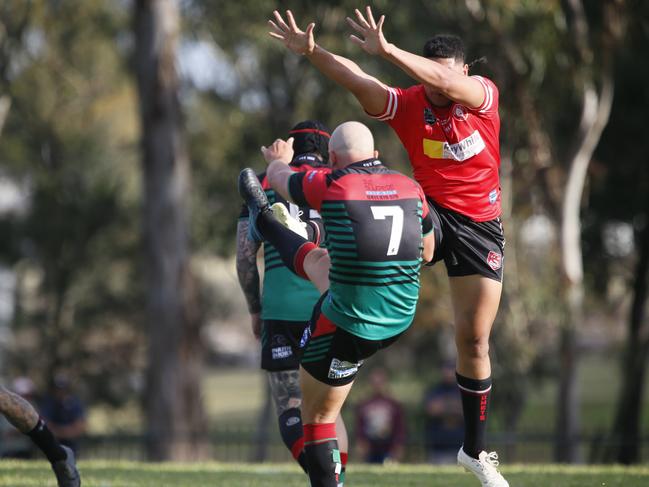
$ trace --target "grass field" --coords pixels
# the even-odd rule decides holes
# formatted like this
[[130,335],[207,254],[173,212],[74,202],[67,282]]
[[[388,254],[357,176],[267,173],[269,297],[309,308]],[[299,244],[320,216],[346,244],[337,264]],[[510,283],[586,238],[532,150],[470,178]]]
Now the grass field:
[[[151,464],[123,462],[86,461],[81,463],[82,487],[248,487],[306,487],[308,483],[305,476],[293,465],[273,464],[256,465],[207,463],[187,465],[171,464]],[[649,485],[649,466],[627,468],[616,466],[566,466],[547,465],[543,466],[510,466],[502,470],[513,487],[643,487]],[[351,464],[346,485],[350,487],[404,486],[409,487],[477,487],[477,481],[457,467],[451,466],[438,467],[409,465],[378,467]],[[55,482],[47,464],[43,462],[29,462],[1,461],[0,466],[0,487],[40,487],[55,486]]]

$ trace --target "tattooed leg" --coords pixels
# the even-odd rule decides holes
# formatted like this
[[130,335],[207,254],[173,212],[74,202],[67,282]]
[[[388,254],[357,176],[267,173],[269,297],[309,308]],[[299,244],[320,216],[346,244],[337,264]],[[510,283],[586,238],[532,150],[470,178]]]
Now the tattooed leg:
[[269,379],[271,392],[276,408],[279,417],[288,409],[301,407],[302,398],[300,386],[299,374],[299,370],[286,370],[288,371],[269,372]]
[[39,419],[39,415],[30,403],[18,395],[0,386],[0,411],[14,427],[23,433],[29,433],[36,425]]
[[286,370],[288,371],[269,372],[269,380],[271,388],[271,394],[274,400],[278,416],[278,424],[281,437],[286,446],[290,451],[295,460],[301,465],[305,472],[307,471],[306,462],[304,451],[303,427],[301,417],[300,406],[302,402],[299,375],[298,370]]

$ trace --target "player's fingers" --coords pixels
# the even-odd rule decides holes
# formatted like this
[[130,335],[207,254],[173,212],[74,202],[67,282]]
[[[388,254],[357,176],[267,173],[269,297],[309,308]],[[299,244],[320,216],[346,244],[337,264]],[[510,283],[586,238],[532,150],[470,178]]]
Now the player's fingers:
[[365,42],[353,34],[349,36],[351,41],[355,44],[356,44],[362,47],[364,46]]
[[268,23],[271,28],[275,33],[280,34],[284,34],[284,32],[276,23],[271,20],[268,20]]
[[305,32],[306,32],[308,38],[312,39],[315,26],[315,23],[310,23],[307,27]]
[[357,18],[360,25],[367,29],[370,29],[371,27],[365,19],[362,14],[358,9],[355,9],[355,13]]
[[282,35],[278,34],[274,32],[268,32],[269,36],[270,36],[276,39],[284,41],[286,40],[286,37]]
[[286,12],[288,23],[291,28],[294,32],[297,32],[301,30],[298,28],[292,13],[291,10],[287,10]]
[[264,154],[265,154],[268,149],[264,146],[262,144],[260,151],[261,149],[261,153]]
[[368,6],[366,6],[366,13],[368,22],[373,29],[376,29],[377,25],[374,19],[371,8],[368,4]]
[[382,32],[383,25],[385,20],[385,15],[382,15],[379,20],[377,26],[378,31],[381,32]]
[[279,25],[282,29],[286,31],[290,31],[290,30],[289,26],[285,23],[280,13],[276,10],[273,13],[276,20],[277,25]]
[[346,17],[346,22],[347,20],[348,25],[358,32],[362,34],[364,34],[364,33],[366,29],[364,29],[352,19],[350,17]]

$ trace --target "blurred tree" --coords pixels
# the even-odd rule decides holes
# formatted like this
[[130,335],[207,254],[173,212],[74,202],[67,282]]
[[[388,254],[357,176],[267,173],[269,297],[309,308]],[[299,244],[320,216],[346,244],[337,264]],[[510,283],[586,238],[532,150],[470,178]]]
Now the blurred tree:
[[[649,103],[649,92],[644,81],[649,75],[649,67],[644,63],[637,64],[637,53],[649,50],[649,34],[646,21],[649,16],[649,3],[636,1],[629,4],[629,11],[634,13],[628,20],[625,48],[618,53],[616,76],[621,82],[616,86],[616,99],[611,117],[611,124],[606,128],[598,154],[598,170],[590,199],[589,211],[591,220],[598,223],[593,225],[600,235],[606,231],[606,225],[623,223],[633,229],[635,253],[616,252],[618,256],[608,259],[619,265],[603,268],[607,278],[613,272],[629,281],[630,310],[627,325],[627,334],[620,366],[620,388],[618,392],[615,416],[609,434],[609,444],[600,460],[629,464],[641,461],[642,416],[646,393],[646,369],[649,356],[649,321],[647,311],[647,302],[649,291],[649,165],[647,161],[649,150],[645,131],[646,107]],[[602,256],[616,251],[603,246],[593,250],[600,263]]]
[[187,460],[205,457],[207,444],[204,414],[201,397],[201,386],[203,349],[200,337],[202,319],[195,279],[190,268],[188,197],[190,193],[190,166],[184,139],[182,114],[178,98],[179,83],[176,68],[176,53],[180,24],[177,4],[172,0],[137,0],[134,7],[136,44],[135,65],[139,90],[142,131],[142,164],[144,176],[144,207],[143,226],[147,279],[147,323],[149,342],[147,384],[145,399],[148,457],[153,460]]
[[8,351],[11,372],[31,375],[43,386],[62,368],[74,378],[82,378],[82,389],[95,399],[121,405],[136,392],[141,336],[137,323],[140,286],[134,258],[136,249],[133,188],[129,147],[134,137],[132,93],[127,84],[125,67],[114,43],[127,18],[119,9],[99,0],[90,0],[80,5],[72,1],[3,2],[0,31],[9,37],[0,39],[0,75],[3,92],[13,100],[0,143],[3,177],[23,195],[17,208],[0,215],[2,238],[0,257],[12,267],[17,276],[16,305],[13,321],[14,336]]

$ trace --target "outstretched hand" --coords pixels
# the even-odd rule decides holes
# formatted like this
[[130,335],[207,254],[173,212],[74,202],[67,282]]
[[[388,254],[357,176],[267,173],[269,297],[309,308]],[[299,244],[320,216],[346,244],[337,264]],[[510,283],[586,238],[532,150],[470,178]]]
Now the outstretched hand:
[[345,18],[347,22],[361,37],[352,34],[350,37],[351,41],[358,45],[368,53],[374,55],[382,55],[388,53],[389,49],[389,44],[383,34],[382,29],[385,19],[383,14],[376,23],[370,6],[366,6],[366,17],[357,9],[355,9],[356,18],[358,22],[349,17]]
[[274,38],[282,41],[287,48],[293,52],[300,55],[311,54],[315,48],[315,42],[313,34],[315,23],[308,24],[306,31],[302,31],[297,25],[291,11],[287,9],[286,14],[288,23],[286,23],[279,12],[276,9],[273,13],[276,21],[270,20],[268,22],[272,30],[269,35]]
[[276,160],[278,160],[288,165],[292,161],[294,153],[293,146],[294,137],[291,137],[285,141],[281,139],[277,139],[268,147],[262,146],[261,151],[267,163],[270,163]]

